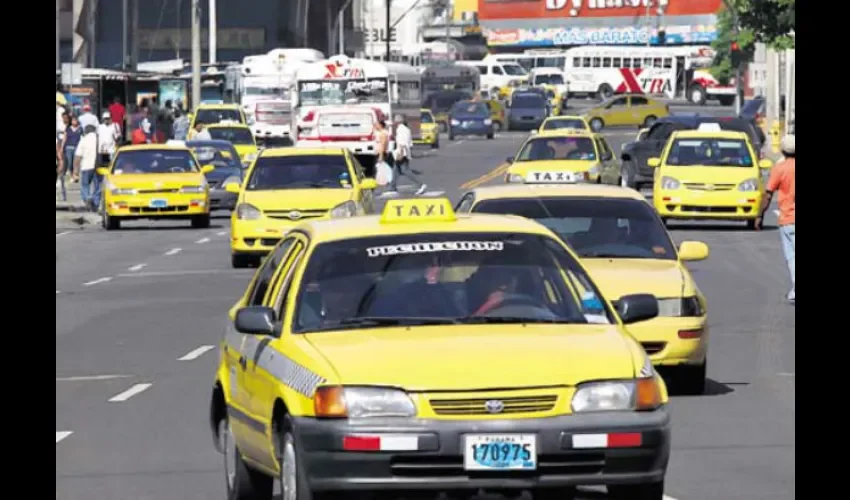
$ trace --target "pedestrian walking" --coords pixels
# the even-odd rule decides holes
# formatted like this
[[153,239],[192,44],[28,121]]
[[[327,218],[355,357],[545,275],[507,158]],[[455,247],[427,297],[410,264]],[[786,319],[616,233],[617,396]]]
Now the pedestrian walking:
[[98,118],[92,113],[92,109],[89,103],[85,103],[82,108],[83,113],[79,117],[79,122],[81,127],[85,130],[86,127],[91,126],[96,129],[100,124]]
[[152,131],[151,122],[146,118],[140,122],[138,127],[132,132],[132,144],[149,144],[156,143],[156,138]]
[[81,176],[80,187],[81,198],[87,209],[95,212],[99,205],[100,199],[100,183],[96,171],[98,156],[98,140],[97,129],[90,125],[85,128],[74,155],[75,170],[79,171]]
[[781,142],[781,150],[785,158],[773,168],[766,186],[766,191],[755,227],[760,230],[763,226],[763,217],[770,205],[774,194],[778,192],[777,204],[779,209],[779,232],[785,257],[790,275],[791,289],[786,298],[791,302],[795,302],[795,135],[786,135]]
[[407,125],[404,115],[397,115],[395,120],[396,124],[394,139],[394,148],[392,153],[394,168],[394,174],[390,186],[390,192],[397,192],[398,182],[399,178],[404,176],[411,180],[417,186],[416,195],[421,195],[426,191],[427,185],[421,182],[412,169],[410,165],[410,160],[412,156],[413,143],[412,132]]
[[123,133],[125,127],[124,122],[126,114],[126,109],[121,102],[121,98],[119,96],[115,96],[112,103],[109,105],[108,109],[111,119],[112,123],[118,126]]
[[174,140],[185,141],[189,132],[189,126],[190,124],[188,116],[178,104],[178,107],[175,111],[175,119],[173,127]]
[[98,142],[99,164],[103,166],[109,165],[114,155],[121,137],[121,131],[119,126],[112,121],[111,113],[107,111],[102,114],[103,123],[98,126],[97,133]]
[[192,130],[189,131],[188,136],[188,140],[213,140],[209,132],[203,123],[197,122]]
[[76,116],[68,116],[67,121],[62,148],[64,159],[65,173],[69,173],[72,181],[78,182],[79,173],[74,167],[74,159],[75,151],[79,143],[83,131]]
[[173,125],[174,119],[172,105],[172,100],[167,100],[164,107],[160,108],[156,117],[156,122],[155,131],[159,133],[167,140],[171,139],[173,136]]

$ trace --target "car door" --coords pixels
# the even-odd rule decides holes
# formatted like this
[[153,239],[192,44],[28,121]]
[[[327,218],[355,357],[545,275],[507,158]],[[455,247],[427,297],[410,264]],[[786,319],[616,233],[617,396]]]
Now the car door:
[[[241,338],[240,347],[237,356],[235,370],[238,382],[238,390],[236,394],[231,393],[232,402],[243,418],[239,419],[243,425],[238,432],[234,429],[238,435],[237,442],[241,451],[253,457],[260,457],[263,453],[263,448],[258,446],[266,431],[257,416],[252,410],[252,397],[257,385],[257,380],[252,370],[254,361],[253,355],[261,341],[257,336],[240,334]],[[263,305],[272,286],[281,264],[295,242],[295,238],[287,237],[265,258],[257,272],[252,288],[243,307]]]
[[640,126],[644,125],[646,119],[650,113],[649,101],[645,97],[639,96],[629,96],[629,121],[626,125]]
[[619,179],[619,166],[610,147],[607,142],[603,137],[599,136],[596,139],[597,143],[597,147],[600,157],[601,170],[600,175],[602,184],[617,184]]
[[374,213],[374,192],[370,189],[364,189],[361,187],[362,183],[366,178],[366,176],[363,168],[355,156],[347,152],[347,157],[355,176],[356,182],[357,195],[355,201],[360,204],[366,214],[370,214]]
[[608,105],[605,110],[603,117],[606,126],[615,126],[628,124],[629,119],[628,96],[621,96],[619,97],[615,97]]
[[672,133],[675,129],[675,125],[668,123],[659,123],[652,126],[643,141],[640,141],[637,153],[633,159],[634,165],[642,176],[652,175],[654,168],[648,167],[647,162],[649,158],[660,157],[662,151],[667,141]]

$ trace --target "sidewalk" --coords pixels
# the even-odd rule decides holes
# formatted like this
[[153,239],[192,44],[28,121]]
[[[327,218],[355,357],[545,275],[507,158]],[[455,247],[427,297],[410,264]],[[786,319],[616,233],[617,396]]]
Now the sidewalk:
[[66,182],[67,201],[61,201],[61,192],[59,187],[55,187],[56,197],[56,211],[76,211],[83,210],[85,207],[81,200],[80,189],[80,184],[67,181]]
[[101,215],[83,211],[85,207],[81,200],[80,193],[80,185],[74,183],[66,182],[67,201],[61,201],[61,195],[60,188],[56,187],[56,227],[57,231],[86,229],[88,227],[99,227],[101,220]]

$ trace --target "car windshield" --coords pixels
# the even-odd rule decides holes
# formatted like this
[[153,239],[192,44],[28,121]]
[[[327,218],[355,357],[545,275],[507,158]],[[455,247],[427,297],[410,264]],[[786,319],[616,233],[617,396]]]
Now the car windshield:
[[490,112],[485,104],[466,101],[467,102],[459,102],[454,104],[450,112],[453,115],[471,116],[475,117],[486,118],[490,116]]
[[514,76],[524,76],[528,74],[527,70],[526,70],[521,66],[517,64],[503,64],[502,67],[507,75]]
[[672,243],[663,225],[646,202],[638,200],[602,198],[550,198],[504,199],[484,200],[474,206],[472,211],[476,213],[501,214],[511,214],[533,219],[547,227],[567,241],[582,258],[629,258],[675,260],[676,254]]
[[190,146],[199,162],[203,165],[212,164],[215,168],[214,172],[218,175],[240,175],[241,169],[241,165],[237,160],[238,156],[235,156],[235,152],[226,149],[218,148],[211,146]]
[[421,112],[420,117],[420,122],[423,124],[429,124],[434,123],[433,117],[431,113],[429,112]]
[[194,119],[196,124],[199,123],[207,125],[210,124],[216,124],[225,121],[232,121],[242,123],[242,117],[238,110],[234,109],[199,109],[196,114]]
[[302,333],[326,330],[355,329],[389,326],[427,324],[538,323],[610,324],[614,321],[610,310],[604,305],[599,292],[586,274],[558,241],[546,236],[510,233],[441,233],[371,237],[319,244],[314,250],[303,275],[296,308],[293,331]]
[[754,161],[746,141],[738,139],[676,139],[670,148],[665,164],[673,166],[700,166],[723,167],[741,167],[746,168],[753,167]]
[[546,100],[540,95],[527,94],[520,96],[514,97],[511,102],[511,108],[524,108],[528,109],[535,108],[545,108],[546,104]]
[[256,145],[250,129],[238,127],[209,127],[208,131],[213,140],[225,140],[238,145]]
[[517,157],[516,161],[520,162],[527,161],[560,160],[582,160],[595,161],[597,157],[593,142],[589,137],[541,137],[528,140],[525,144]]
[[198,172],[199,168],[194,158],[190,152],[185,150],[156,150],[119,151],[114,162],[111,174],[115,175],[130,174],[153,174],[176,173]]
[[561,119],[552,119],[548,120],[544,123],[543,130],[570,129],[587,130],[588,128],[583,120],[576,118],[563,118]]
[[545,74],[543,75],[537,75],[534,80],[534,84],[537,85],[547,84],[554,85],[564,85],[564,79],[562,75],[556,74]]
[[247,191],[319,188],[351,188],[351,181],[348,167],[345,157],[340,155],[312,155],[274,156],[260,157],[256,161],[247,185]]

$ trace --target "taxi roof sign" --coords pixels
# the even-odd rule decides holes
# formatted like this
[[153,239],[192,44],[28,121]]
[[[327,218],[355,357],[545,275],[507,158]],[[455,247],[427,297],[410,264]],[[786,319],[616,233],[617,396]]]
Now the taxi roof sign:
[[718,123],[701,123],[698,127],[697,131],[704,132],[718,132],[723,131]]
[[450,200],[446,198],[416,198],[412,199],[391,200],[386,203],[380,219],[381,223],[407,223],[430,222],[450,222],[458,220]]

